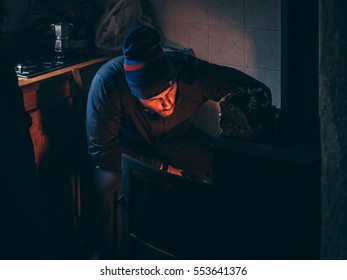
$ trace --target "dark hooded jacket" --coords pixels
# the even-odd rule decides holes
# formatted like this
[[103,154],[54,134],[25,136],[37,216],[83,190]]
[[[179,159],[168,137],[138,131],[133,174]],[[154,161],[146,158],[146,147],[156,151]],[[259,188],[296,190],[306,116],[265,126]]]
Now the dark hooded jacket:
[[247,84],[253,84],[264,87],[266,86],[242,72],[235,69],[206,62],[191,55],[178,52],[167,52],[176,74],[177,90],[175,111],[170,117],[164,118],[147,110],[131,92],[125,81],[123,66],[124,57],[120,56],[109,61],[100,68],[93,79],[89,93],[87,111],[87,132],[89,153],[96,165],[108,169],[119,171],[121,154],[126,153],[142,161],[159,168],[163,160],[160,156],[160,152],[157,157],[152,153],[146,153],[154,146],[160,147],[161,143],[169,140],[173,135],[185,133],[193,127],[189,120],[203,103],[209,100],[219,101],[223,97],[238,87]]

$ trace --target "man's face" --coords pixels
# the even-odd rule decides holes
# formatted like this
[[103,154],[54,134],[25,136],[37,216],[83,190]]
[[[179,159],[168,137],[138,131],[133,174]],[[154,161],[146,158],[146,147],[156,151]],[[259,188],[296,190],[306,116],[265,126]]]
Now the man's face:
[[171,116],[174,111],[175,107],[175,101],[177,89],[177,82],[172,82],[174,83],[170,83],[170,87],[161,93],[151,98],[147,99],[139,99],[142,104],[146,107],[148,108],[162,117],[167,117]]

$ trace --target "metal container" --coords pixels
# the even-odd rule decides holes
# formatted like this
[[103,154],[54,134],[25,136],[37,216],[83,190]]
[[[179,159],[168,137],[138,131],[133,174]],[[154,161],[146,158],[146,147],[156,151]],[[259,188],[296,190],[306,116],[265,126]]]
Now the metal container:
[[62,23],[57,23],[51,24],[52,28],[54,28],[55,38],[56,36],[55,43],[55,51],[58,52],[62,52],[66,51],[70,49],[70,45],[69,44],[70,40],[71,32],[73,25],[74,24],[70,23],[60,22]]

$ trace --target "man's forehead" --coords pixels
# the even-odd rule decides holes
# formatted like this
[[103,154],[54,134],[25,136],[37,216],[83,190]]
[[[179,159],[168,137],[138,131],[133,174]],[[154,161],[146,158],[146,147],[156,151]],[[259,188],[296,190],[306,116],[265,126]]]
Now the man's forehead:
[[154,96],[150,98],[144,100],[147,100],[152,101],[163,97],[171,91],[174,86],[175,86],[176,82],[174,83],[165,90],[157,95]]

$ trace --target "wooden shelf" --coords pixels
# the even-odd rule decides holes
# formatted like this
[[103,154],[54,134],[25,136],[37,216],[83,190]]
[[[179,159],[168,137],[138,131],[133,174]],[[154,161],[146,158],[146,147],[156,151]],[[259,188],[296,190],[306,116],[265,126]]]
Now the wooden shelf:
[[25,79],[27,78],[19,78],[18,80],[19,86],[24,87],[22,86],[27,86],[35,83],[50,79],[55,78],[66,75],[71,75],[71,70],[76,69],[86,68],[93,65],[101,62],[106,61],[112,58],[111,56],[104,56],[106,57],[102,57],[90,60],[73,65],[53,71],[42,75],[31,78]]

